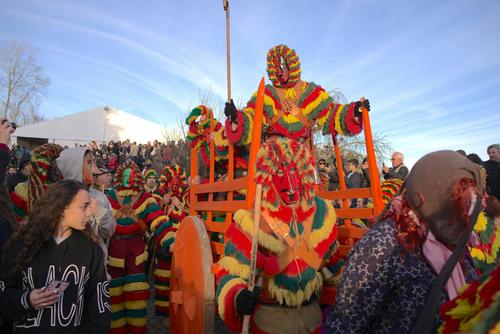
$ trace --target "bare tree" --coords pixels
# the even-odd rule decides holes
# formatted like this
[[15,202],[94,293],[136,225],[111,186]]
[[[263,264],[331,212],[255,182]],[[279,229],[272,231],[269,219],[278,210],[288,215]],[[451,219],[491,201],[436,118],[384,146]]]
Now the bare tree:
[[[344,159],[356,158],[361,162],[366,156],[366,143],[364,133],[352,137],[344,136],[337,136],[336,138],[339,148]],[[378,165],[392,155],[392,144],[386,134],[378,132],[372,132],[375,154]],[[331,136],[323,136],[319,130],[320,129],[314,129],[314,141],[316,145],[316,157],[333,161],[333,142]],[[339,88],[335,88],[328,92],[336,103],[348,103],[348,100]]]
[[50,81],[44,74],[43,68],[36,63],[36,57],[38,50],[28,44],[13,40],[7,42],[0,47],[0,94],[2,115],[9,118],[12,121],[22,125],[46,119],[37,110],[48,86]]

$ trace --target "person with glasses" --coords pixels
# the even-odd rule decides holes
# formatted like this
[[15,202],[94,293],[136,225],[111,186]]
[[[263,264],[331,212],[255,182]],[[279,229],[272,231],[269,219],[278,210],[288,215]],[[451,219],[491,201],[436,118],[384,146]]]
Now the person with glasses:
[[401,152],[393,152],[391,160],[392,167],[390,168],[383,164],[382,170],[385,180],[397,178],[403,180],[405,180],[409,172],[408,168],[403,164],[404,157]]

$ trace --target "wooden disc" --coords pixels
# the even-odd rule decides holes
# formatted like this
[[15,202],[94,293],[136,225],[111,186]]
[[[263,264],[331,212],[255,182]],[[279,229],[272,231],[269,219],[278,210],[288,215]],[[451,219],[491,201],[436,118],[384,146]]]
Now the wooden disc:
[[172,262],[171,266],[169,307],[170,313],[170,325],[172,333],[212,333],[214,328],[215,306],[215,287],[214,276],[211,271],[212,263],[212,255],[208,235],[203,221],[199,217],[188,216],[180,223],[173,249]]

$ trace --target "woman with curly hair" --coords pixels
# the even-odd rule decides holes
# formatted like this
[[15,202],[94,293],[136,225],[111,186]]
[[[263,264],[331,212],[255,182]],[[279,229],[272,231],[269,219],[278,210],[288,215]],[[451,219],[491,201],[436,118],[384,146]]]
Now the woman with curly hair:
[[95,237],[92,233],[88,223],[92,210],[92,205],[87,187],[78,181],[70,180],[62,180],[49,187],[35,203],[30,214],[28,222],[18,230],[6,245],[5,257],[0,269],[0,310],[3,318],[16,322],[16,333],[107,333],[110,322],[109,294],[104,265],[104,257]]
[[461,155],[452,151],[438,151],[426,155],[415,164],[404,185],[400,196],[393,198],[389,208],[382,216],[382,220],[374,225],[354,246],[349,255],[335,301],[324,326],[324,332],[332,333],[434,333],[440,323],[437,307],[446,301],[454,298],[461,287],[477,277],[470,256],[463,253],[480,210],[483,186],[478,167]]

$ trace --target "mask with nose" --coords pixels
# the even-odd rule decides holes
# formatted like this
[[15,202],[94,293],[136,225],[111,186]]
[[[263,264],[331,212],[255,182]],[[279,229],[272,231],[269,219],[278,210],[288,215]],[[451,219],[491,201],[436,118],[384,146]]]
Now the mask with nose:
[[292,205],[296,204],[300,201],[302,186],[300,181],[298,177],[296,164],[292,162],[288,164],[282,164],[278,169],[275,175],[272,176],[272,180],[273,184],[281,199],[286,205]]

